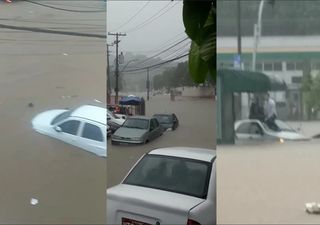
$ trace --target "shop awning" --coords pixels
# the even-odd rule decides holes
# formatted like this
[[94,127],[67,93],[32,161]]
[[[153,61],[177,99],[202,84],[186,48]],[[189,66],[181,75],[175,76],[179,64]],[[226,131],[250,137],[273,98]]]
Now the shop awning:
[[221,82],[221,87],[223,91],[236,92],[258,92],[277,91],[286,90],[286,85],[284,80],[275,75],[271,75],[260,72],[245,71],[225,69],[220,69],[222,70],[218,70],[218,76]]

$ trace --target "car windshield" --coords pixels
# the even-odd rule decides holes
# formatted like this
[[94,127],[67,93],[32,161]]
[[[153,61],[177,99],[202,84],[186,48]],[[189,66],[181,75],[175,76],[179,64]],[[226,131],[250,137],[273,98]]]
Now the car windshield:
[[282,131],[293,132],[297,132],[294,129],[287,124],[282,121],[278,120],[275,120],[275,123],[279,129],[280,130],[271,129],[266,123],[262,123],[265,129],[270,130],[268,131],[278,132]]
[[130,118],[128,119],[124,122],[123,127],[131,128],[142,129],[148,129],[149,125],[149,120],[145,119]]
[[168,115],[157,115],[153,116],[159,121],[159,123],[165,124],[169,124],[172,123],[172,116]]
[[278,120],[275,120],[276,125],[278,126],[281,131],[284,131],[295,132],[295,130],[287,124],[282,121]]
[[123,183],[133,185],[140,186],[168,191],[192,196],[205,199],[207,195],[210,174],[211,172],[211,163],[202,161],[161,155],[154,155],[148,154],[142,159],[126,178]]
[[62,113],[57,116],[51,121],[51,125],[53,125],[59,123],[61,121],[62,121],[70,116],[73,111],[71,110],[67,110],[69,111],[66,111]]

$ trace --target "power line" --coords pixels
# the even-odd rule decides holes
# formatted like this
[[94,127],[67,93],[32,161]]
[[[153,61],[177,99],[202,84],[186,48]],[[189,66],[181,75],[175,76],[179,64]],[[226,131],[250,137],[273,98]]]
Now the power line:
[[146,5],[145,3],[142,8],[141,8],[131,17],[124,23],[115,29],[114,29],[110,32],[113,32],[120,29],[121,28],[127,24],[132,21],[132,19],[136,17],[150,2],[150,0],[147,2],[146,1]]
[[133,72],[143,70],[150,68],[155,68],[168,63],[179,59],[184,58],[184,57],[189,55],[189,53],[185,53],[187,54],[184,54],[178,57],[176,57],[172,59],[165,61],[164,62],[153,65],[140,68],[129,70],[125,70],[122,72]]
[[23,1],[33,4],[38,5],[49,8],[57,10],[72,12],[87,13],[93,13],[102,12],[106,12],[106,10],[75,10],[63,8],[53,6],[41,3],[28,0],[23,0]]
[[106,36],[106,35],[99,34],[83,33],[67,31],[60,31],[47,29],[31,27],[14,26],[10,25],[0,24],[0,28],[15,30],[20,30],[33,32],[42,33],[46,33],[63,35],[76,36],[87,37],[104,38],[105,40]]
[[139,30],[152,22],[168,12],[169,12],[169,10],[173,8],[173,7],[179,3],[180,2],[176,2],[174,5],[161,14],[148,22],[144,24],[132,31],[132,30],[127,31],[130,32],[137,31]]
[[147,19],[143,22],[130,29],[127,31],[125,32],[130,32],[139,27],[142,25],[142,26],[153,18],[159,14],[168,7],[171,3],[170,1],[169,3],[162,8],[156,13]]
[[168,48],[167,48],[156,54],[150,57],[149,57],[146,59],[142,61],[135,64],[136,65],[144,64],[146,62],[156,57],[169,50],[173,48],[179,44],[183,42],[189,38],[187,37],[182,40],[172,45]]

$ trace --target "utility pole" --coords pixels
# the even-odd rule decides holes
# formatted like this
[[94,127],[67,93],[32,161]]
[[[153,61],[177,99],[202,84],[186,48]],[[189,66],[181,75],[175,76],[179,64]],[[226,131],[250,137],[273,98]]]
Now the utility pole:
[[[237,0],[237,36],[238,50],[238,54],[240,58],[241,59],[241,9],[240,0]],[[240,65],[241,63],[242,59],[240,62]]]
[[147,101],[149,101],[149,98],[150,86],[149,71],[149,66],[147,69],[147,80],[146,84],[147,90]]
[[116,64],[115,73],[116,81],[115,94],[116,92],[115,100],[115,104],[118,104],[118,100],[119,84],[119,62],[118,47],[119,41],[120,43],[119,36],[126,36],[126,34],[118,33],[113,33],[109,32],[108,35],[112,35],[116,36],[116,40],[115,40],[114,44],[116,44]]
[[110,52],[109,47],[113,46],[113,44],[107,44],[107,71],[106,69],[107,73],[107,104],[110,104],[111,100],[111,87],[110,72],[110,66],[109,62]]

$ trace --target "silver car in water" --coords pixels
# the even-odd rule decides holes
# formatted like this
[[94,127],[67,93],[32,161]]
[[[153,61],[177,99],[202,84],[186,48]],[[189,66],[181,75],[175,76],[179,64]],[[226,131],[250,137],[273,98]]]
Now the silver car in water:
[[156,118],[151,118],[143,116],[134,116],[126,119],[126,120],[121,127],[117,129],[111,138],[111,143],[113,144],[126,143],[137,144],[141,144],[146,143],[162,135],[163,133],[163,129]]
[[130,224],[149,225],[154,224],[161,225],[166,224],[205,225],[211,225],[216,224],[216,164],[215,160],[216,156],[215,150],[198,148],[182,147],[168,147],[153,150],[143,156],[134,166],[122,182],[118,185],[107,189],[107,224]]

